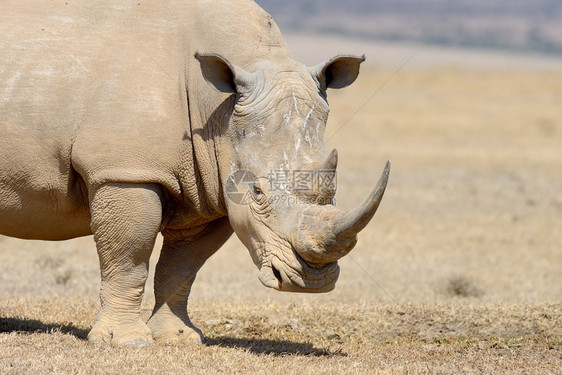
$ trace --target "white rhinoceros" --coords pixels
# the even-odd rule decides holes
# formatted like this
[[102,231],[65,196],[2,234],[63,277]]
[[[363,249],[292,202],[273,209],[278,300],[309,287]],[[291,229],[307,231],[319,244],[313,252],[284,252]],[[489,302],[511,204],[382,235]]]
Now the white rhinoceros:
[[[324,132],[328,114],[326,89],[348,87],[357,77],[363,57],[341,56],[311,68],[293,60],[272,18],[250,0],[144,0],[56,1],[0,0],[0,234],[27,239],[61,240],[94,234],[101,267],[101,309],[88,337],[92,343],[143,346],[155,339],[201,341],[202,335],[189,321],[186,304],[195,275],[206,260],[235,232],[250,252],[263,285],[283,291],[322,292],[332,290],[340,272],[336,261],[354,247],[357,233],[370,221],[379,204],[388,179],[389,165],[370,197],[354,211],[340,212],[330,203],[335,190],[316,185],[297,189],[294,176],[282,190],[271,171],[310,172],[304,182],[317,181],[321,172],[335,172],[338,154],[324,150]],[[155,308],[147,324],[141,320],[139,311],[151,253],[159,232],[165,240],[155,274]]]

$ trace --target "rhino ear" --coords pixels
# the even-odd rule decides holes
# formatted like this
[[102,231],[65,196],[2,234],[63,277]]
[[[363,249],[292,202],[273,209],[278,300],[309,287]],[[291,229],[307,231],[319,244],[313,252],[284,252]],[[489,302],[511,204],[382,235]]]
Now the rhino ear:
[[351,85],[356,79],[359,73],[360,65],[365,60],[365,56],[360,57],[354,56],[345,56],[341,55],[335,57],[329,61],[309,68],[311,75],[327,88],[339,89]]
[[252,74],[233,64],[221,56],[216,54],[202,54],[196,53],[195,56],[198,60],[200,64],[203,76],[209,85],[219,91],[226,93],[238,93],[241,89],[249,87],[253,81],[253,77]]

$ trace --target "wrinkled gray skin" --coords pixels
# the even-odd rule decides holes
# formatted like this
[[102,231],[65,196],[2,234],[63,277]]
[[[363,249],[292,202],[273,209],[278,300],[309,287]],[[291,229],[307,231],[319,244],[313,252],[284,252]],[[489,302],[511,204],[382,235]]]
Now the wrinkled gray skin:
[[[385,189],[388,167],[373,194],[357,209],[345,214],[333,206],[316,204],[316,198],[330,200],[334,191],[308,191],[296,204],[272,204],[267,176],[271,170],[336,169],[337,154],[324,151],[324,130],[328,114],[326,88],[344,88],[356,79],[363,58],[343,56],[311,68],[294,61],[271,17],[250,0],[207,1],[56,1],[0,0],[2,12],[0,52],[0,234],[27,239],[60,240],[94,234],[101,266],[101,310],[88,337],[91,343],[144,346],[154,338],[169,341],[199,341],[203,338],[187,317],[187,299],[198,269],[234,232],[248,248],[264,285],[283,291],[322,292],[333,290],[339,271],[336,261],[354,246],[357,232],[371,219]],[[157,233],[163,233],[164,243],[155,276],[156,305],[147,325],[141,320],[139,311],[151,253]],[[228,177],[237,170],[248,170],[260,177],[246,186],[252,199],[250,204],[239,205],[226,198],[225,188]],[[296,192],[284,191],[284,196],[296,198]]]

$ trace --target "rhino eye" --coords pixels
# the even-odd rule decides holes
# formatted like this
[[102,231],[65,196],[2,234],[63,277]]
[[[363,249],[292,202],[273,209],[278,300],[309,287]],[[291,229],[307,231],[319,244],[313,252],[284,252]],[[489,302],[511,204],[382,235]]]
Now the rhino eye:
[[253,190],[254,188],[254,193],[258,195],[263,194],[263,192],[261,188],[255,185],[254,184]]
[[264,189],[266,185],[263,180],[263,177],[256,179],[253,184],[253,191],[256,195],[260,195],[264,194]]

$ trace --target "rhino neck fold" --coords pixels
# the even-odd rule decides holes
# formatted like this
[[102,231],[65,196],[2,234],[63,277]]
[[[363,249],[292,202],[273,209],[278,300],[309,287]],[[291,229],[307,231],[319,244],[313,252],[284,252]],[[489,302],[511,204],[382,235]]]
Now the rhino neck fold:
[[215,218],[226,216],[227,212],[223,192],[219,164],[219,158],[220,152],[218,139],[228,125],[228,110],[232,111],[234,98],[227,98],[213,111],[207,111],[208,104],[219,101],[214,97],[208,98],[208,103],[202,103],[196,95],[201,95],[200,88],[191,88],[187,85],[186,95],[189,123],[185,141],[189,144],[183,164],[191,166],[181,176],[184,200],[188,205],[196,210],[202,217]]

